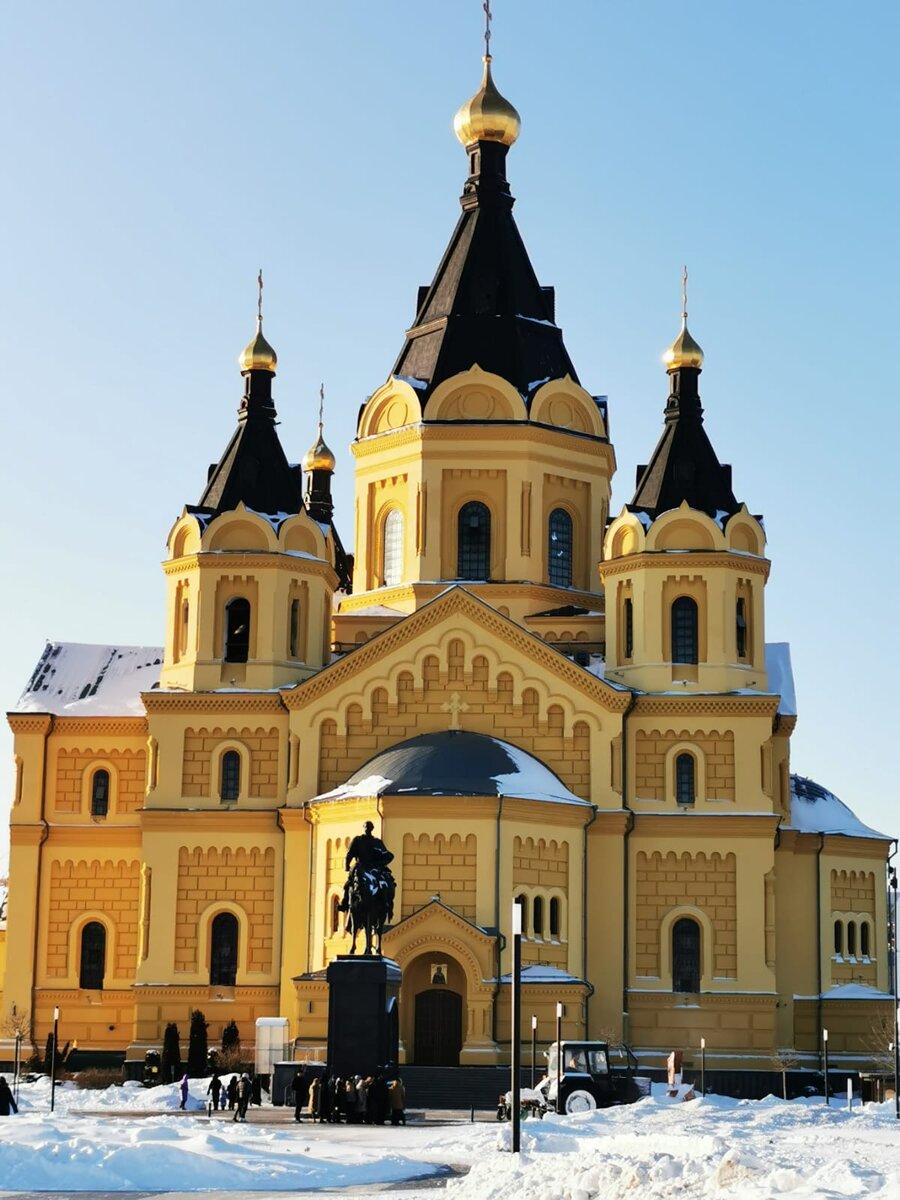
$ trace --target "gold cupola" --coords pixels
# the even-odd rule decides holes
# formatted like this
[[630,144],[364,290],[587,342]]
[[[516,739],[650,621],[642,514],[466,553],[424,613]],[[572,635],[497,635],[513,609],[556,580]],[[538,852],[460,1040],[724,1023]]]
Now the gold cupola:
[[319,396],[320,400],[319,409],[318,434],[316,442],[306,453],[302,461],[303,470],[308,473],[325,470],[334,473],[337,459],[324,440],[323,433],[324,391],[324,384],[321,384]]
[[497,142],[509,147],[518,139],[522,122],[517,111],[497,90],[491,75],[492,55],[486,54],[483,59],[484,71],[481,89],[460,107],[454,118],[454,132],[464,147],[476,141]]
[[262,317],[257,319],[257,329],[254,337],[241,352],[239,359],[240,371],[244,373],[251,371],[266,371],[274,374],[277,366],[277,354],[262,333]]
[[702,349],[690,333],[687,326],[687,310],[686,293],[688,272],[686,266],[683,268],[682,285],[682,324],[680,333],[663,356],[667,371],[671,372],[685,368],[701,369],[704,361],[704,355]]

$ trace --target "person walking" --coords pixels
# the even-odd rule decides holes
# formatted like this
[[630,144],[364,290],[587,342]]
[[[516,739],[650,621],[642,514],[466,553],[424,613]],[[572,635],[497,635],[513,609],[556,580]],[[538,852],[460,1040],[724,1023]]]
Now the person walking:
[[312,1120],[315,1121],[320,1118],[320,1106],[321,1080],[319,1076],[315,1076],[310,1084],[309,1097],[309,1113]]
[[181,1096],[180,1110],[185,1110],[189,1091],[189,1077],[187,1073],[184,1073],[179,1085],[180,1096]]
[[238,1121],[245,1122],[248,1108],[250,1103],[251,1095],[251,1082],[247,1073],[245,1071],[237,1083],[237,1093],[235,1113],[232,1121]]
[[391,1113],[391,1124],[395,1126],[406,1123],[405,1108],[405,1087],[399,1076],[390,1083],[388,1089]]
[[233,1074],[227,1086],[228,1106],[228,1110],[232,1111],[235,1107],[238,1095],[238,1078],[236,1074]]
[[299,1123],[302,1119],[302,1110],[309,1098],[310,1086],[306,1074],[305,1068],[301,1068],[296,1072],[291,1084],[294,1100],[294,1119]]
[[0,1116],[4,1117],[9,1116],[11,1111],[18,1114],[18,1107],[6,1080],[5,1076],[0,1076]]
[[218,1110],[222,1088],[222,1082],[217,1072],[214,1072],[207,1090],[207,1095],[211,1098],[208,1103],[208,1109],[209,1115]]

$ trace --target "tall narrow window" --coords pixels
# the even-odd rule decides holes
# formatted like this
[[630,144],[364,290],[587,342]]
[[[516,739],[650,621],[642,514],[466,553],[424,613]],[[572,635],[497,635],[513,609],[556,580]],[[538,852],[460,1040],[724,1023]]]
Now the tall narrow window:
[[181,611],[181,616],[179,636],[179,658],[187,653],[188,642],[189,614],[189,603],[187,599],[182,601]]
[[486,505],[480,502],[475,501],[465,504],[458,512],[458,557],[457,574],[458,578],[472,580],[488,580],[490,572],[491,515]]
[[542,939],[544,935],[544,916],[543,912],[544,904],[542,897],[538,896],[533,899],[532,922],[533,936],[538,939]]
[[550,898],[549,909],[549,929],[551,938],[556,939],[560,936],[560,903],[557,897]]
[[521,912],[522,934],[527,936],[528,930],[528,904],[526,895],[521,895],[516,898],[516,902],[520,907]]
[[633,624],[633,600],[629,597],[624,600],[623,612],[624,624],[624,657],[628,659],[632,658],[633,654],[633,637],[634,633]]
[[862,957],[868,959],[870,956],[870,929],[868,921],[863,921],[860,926],[860,952]]
[[573,532],[571,515],[563,509],[557,508],[550,513],[548,533],[548,578],[551,585],[566,587],[571,587],[572,581]]
[[856,923],[853,921],[848,921],[846,930],[847,940],[847,951],[848,957],[854,958],[856,955]]
[[218,914],[212,921],[210,936],[211,940],[210,957],[210,986],[235,986],[238,955],[238,920],[232,913],[224,912]]
[[690,597],[683,596],[677,598],[672,605],[671,620],[672,662],[679,664],[696,664],[698,660],[698,610],[696,602]]
[[100,990],[103,986],[105,969],[106,929],[100,922],[91,921],[84,926],[81,933],[79,985],[82,989]]
[[235,597],[226,603],[225,612],[226,631],[225,642],[225,662],[247,663],[249,655],[251,609],[249,601],[241,597]]
[[295,598],[291,601],[289,617],[289,653],[291,658],[297,658],[299,655],[299,631],[301,607],[300,600]]
[[337,895],[332,895],[330,905],[330,930],[332,935],[338,934],[340,926],[340,897]]
[[107,769],[98,769],[94,773],[91,783],[91,816],[96,817],[104,817],[108,815],[110,778]]
[[239,752],[230,749],[222,755],[220,770],[221,775],[220,782],[220,800],[225,801],[234,801],[238,800],[240,793],[241,762]]
[[672,930],[672,951],[673,991],[681,993],[698,993],[700,989],[700,928],[694,920],[687,918],[681,918],[674,923]]
[[384,522],[383,533],[383,582],[385,586],[395,586],[401,582],[403,571],[403,544],[404,526],[403,515],[398,509],[392,509],[388,514]]
[[834,954],[838,956],[843,956],[843,922],[837,919],[834,923]]
[[695,803],[696,796],[695,785],[695,759],[690,753],[683,753],[676,756],[675,767],[675,798],[677,803],[683,805],[691,805]]
[[736,640],[737,656],[742,659],[746,657],[747,649],[747,637],[746,604],[744,598],[738,598],[736,604]]

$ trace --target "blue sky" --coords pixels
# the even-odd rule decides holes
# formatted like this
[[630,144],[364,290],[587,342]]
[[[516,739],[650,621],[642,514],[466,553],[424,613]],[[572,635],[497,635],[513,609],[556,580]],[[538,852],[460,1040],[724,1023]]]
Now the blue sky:
[[[48,639],[155,644],[163,639],[165,534],[185,502],[195,502],[233,427],[241,386],[235,358],[253,331],[256,269],[265,269],[266,332],[280,354],[276,396],[287,455],[297,461],[314,439],[318,383],[326,381],[326,436],[338,456],[338,521],[352,543],[352,440],[359,403],[384,381],[413,315],[417,286],[430,280],[456,219],[466,161],[450,130],[454,110],[479,86],[482,12],[478,0],[311,3],[282,0],[131,4],[37,0],[7,8],[0,85],[7,171],[0,206],[4,246],[0,293],[6,383],[2,473],[5,652],[0,660],[0,693],[11,707]],[[894,769],[897,563],[893,543],[898,422],[895,388],[900,250],[897,216],[900,7],[891,3],[660,3],[494,1],[495,82],[522,114],[523,132],[508,161],[517,219],[541,281],[557,287],[557,316],[583,384],[608,396],[618,464],[612,510],[624,504],[659,434],[667,381],[659,357],[678,330],[681,263],[689,264],[691,328],[707,354],[701,383],[708,430],[722,460],[733,463],[736,495],[765,516],[773,569],[767,592],[767,639],[791,641],[800,710],[792,767],[830,786],[869,823],[897,833]],[[2,805],[11,793],[10,738],[2,735]]]

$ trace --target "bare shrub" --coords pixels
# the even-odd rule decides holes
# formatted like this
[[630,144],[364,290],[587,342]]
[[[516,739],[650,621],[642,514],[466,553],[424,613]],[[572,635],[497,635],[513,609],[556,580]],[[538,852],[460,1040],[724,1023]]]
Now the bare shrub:
[[87,1068],[76,1073],[73,1078],[77,1086],[82,1089],[102,1090],[114,1085],[122,1085],[122,1073],[121,1068]]

